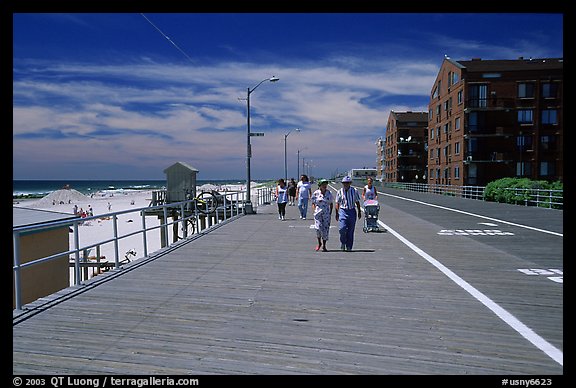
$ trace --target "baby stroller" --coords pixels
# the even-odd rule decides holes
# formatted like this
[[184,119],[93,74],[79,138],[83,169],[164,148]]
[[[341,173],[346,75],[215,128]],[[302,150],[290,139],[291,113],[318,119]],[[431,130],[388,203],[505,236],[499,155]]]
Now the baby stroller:
[[366,200],[364,203],[364,208],[365,212],[364,221],[363,231],[366,233],[371,232],[379,232],[380,230],[378,223],[378,219],[379,211],[380,207],[377,200]]

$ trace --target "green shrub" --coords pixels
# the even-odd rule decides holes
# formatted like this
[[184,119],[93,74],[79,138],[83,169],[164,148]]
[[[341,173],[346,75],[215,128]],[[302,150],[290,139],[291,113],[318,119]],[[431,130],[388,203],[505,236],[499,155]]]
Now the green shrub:
[[563,190],[563,183],[559,181],[554,182],[550,182],[543,180],[534,181],[527,178],[503,178],[490,182],[486,187],[484,193],[484,200],[503,203],[518,204],[523,204],[530,199],[530,191],[522,191],[517,193],[513,190],[505,190],[509,188],[530,189],[557,190]]

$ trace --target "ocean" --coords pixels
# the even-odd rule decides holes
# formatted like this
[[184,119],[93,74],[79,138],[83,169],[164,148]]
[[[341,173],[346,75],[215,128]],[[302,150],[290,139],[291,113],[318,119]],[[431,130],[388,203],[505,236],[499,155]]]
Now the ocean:
[[[166,180],[13,180],[13,199],[18,198],[41,198],[52,192],[63,188],[67,186],[80,192],[87,195],[101,191],[116,191],[120,192],[126,190],[161,190],[166,188]],[[238,179],[231,179],[229,180],[197,180],[197,187],[206,184],[222,185],[229,184],[242,184],[246,182]]]

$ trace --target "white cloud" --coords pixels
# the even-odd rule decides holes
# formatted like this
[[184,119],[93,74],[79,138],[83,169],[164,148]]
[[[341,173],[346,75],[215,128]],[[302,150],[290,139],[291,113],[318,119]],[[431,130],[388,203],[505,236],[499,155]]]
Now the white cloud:
[[[186,160],[206,173],[221,177],[242,177],[245,173],[246,137],[246,89],[273,75],[280,77],[280,82],[272,84],[265,83],[251,94],[252,131],[267,133],[264,138],[252,138],[254,172],[262,177],[275,177],[283,173],[283,134],[289,129],[301,127],[303,132],[289,137],[289,159],[295,158],[296,149],[308,146],[307,154],[315,156],[318,170],[324,175],[336,169],[344,170],[359,165],[374,166],[376,158],[374,140],[383,134],[390,106],[365,103],[372,98],[399,95],[427,95],[438,70],[433,64],[391,61],[382,65],[383,71],[361,71],[309,63],[303,68],[294,63],[289,67],[235,63],[206,67],[179,66],[158,64],[99,66],[88,64],[54,64],[37,62],[29,74],[19,67],[14,82],[14,144],[15,172],[19,172],[18,161],[22,159],[44,163],[53,158],[55,164],[66,165],[73,161],[79,165],[104,164],[113,160],[115,164],[133,165],[135,169],[157,168],[160,174],[164,166],[174,160]],[[355,69],[362,68],[358,59],[354,64]],[[32,157],[27,150],[35,150],[36,155]]]

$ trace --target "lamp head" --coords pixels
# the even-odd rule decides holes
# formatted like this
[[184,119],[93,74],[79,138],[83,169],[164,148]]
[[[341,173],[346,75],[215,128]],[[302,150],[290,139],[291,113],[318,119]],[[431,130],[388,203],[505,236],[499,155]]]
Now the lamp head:
[[279,81],[279,78],[274,76],[272,76],[269,80],[270,82],[274,82]]

